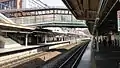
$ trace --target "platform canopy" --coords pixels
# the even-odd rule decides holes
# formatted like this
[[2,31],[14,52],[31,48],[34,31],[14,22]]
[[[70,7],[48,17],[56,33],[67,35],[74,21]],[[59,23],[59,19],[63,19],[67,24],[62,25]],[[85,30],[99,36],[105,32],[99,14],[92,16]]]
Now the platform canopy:
[[99,0],[62,0],[64,3],[76,18],[77,19],[82,20],[86,20],[87,23],[85,24],[87,24],[90,31],[92,34],[94,24],[95,22],[96,17],[99,5]]
[[105,35],[110,33],[110,32],[114,33],[118,33],[118,27],[116,26],[118,26],[117,22],[118,24],[117,18],[118,20],[117,15],[117,11],[120,11],[120,1],[118,0],[110,0],[106,1],[104,0],[102,1],[101,2],[101,6],[100,4],[99,12],[97,16],[99,17],[99,19],[97,23],[97,28],[99,31],[99,35],[103,34],[101,35],[105,34]]
[[[96,33],[97,30],[98,32],[98,34],[101,35],[106,35],[110,33],[110,32],[114,33],[118,33],[119,32],[118,27],[119,23],[118,25],[118,20],[117,16],[118,18],[117,12],[120,11],[120,1],[118,0],[63,0],[63,1],[65,4],[69,9],[70,11],[71,9],[72,14],[78,19],[85,19],[87,22],[88,27],[90,31],[91,32]],[[95,13],[95,17],[94,14],[91,14],[94,12]],[[118,14],[120,15],[119,12]],[[94,21],[91,20],[96,20]]]
[[97,11],[98,10],[99,0],[62,0],[64,3],[69,9],[69,11],[70,9],[72,13],[77,19],[81,20],[85,19],[83,20],[95,20]]
[[0,14],[0,28],[1,26],[0,30],[22,30],[20,31],[27,30],[33,30],[36,29],[32,27],[28,27],[21,25],[19,25],[15,23],[11,20],[6,17],[2,14]]

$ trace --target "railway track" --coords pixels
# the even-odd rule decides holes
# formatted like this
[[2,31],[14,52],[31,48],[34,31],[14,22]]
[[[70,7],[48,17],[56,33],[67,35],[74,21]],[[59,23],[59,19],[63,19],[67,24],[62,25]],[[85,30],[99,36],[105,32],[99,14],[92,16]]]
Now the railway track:
[[32,60],[40,56],[47,54],[48,53],[36,53],[38,54],[34,54],[26,57],[20,58],[17,59],[9,62],[3,63],[5,64],[0,64],[0,68],[16,68],[16,66],[17,66],[24,63]]
[[75,50],[73,54],[69,57],[68,58],[67,60],[62,63],[59,67],[60,68],[77,68],[78,65],[84,52],[87,47],[88,44],[81,46],[77,49]]

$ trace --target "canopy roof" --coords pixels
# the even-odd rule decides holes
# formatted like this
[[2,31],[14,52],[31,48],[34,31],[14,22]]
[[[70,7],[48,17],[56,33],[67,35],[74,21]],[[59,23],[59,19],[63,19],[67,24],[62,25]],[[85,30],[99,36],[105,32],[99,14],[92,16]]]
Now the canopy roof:
[[28,27],[21,25],[19,25],[15,23],[11,20],[6,17],[2,14],[0,12],[0,26],[1,28],[0,29],[3,30],[33,30],[36,29],[32,27]]
[[[120,1],[118,0],[63,0],[63,1],[66,5],[71,11],[77,19],[83,19],[87,20],[87,24],[89,29],[91,32],[91,34],[93,30],[95,34],[96,30],[100,31],[99,32],[99,35],[106,35],[110,33],[108,32],[112,32],[114,33],[118,32],[117,23],[117,11],[120,10]],[[95,12],[95,16],[91,13],[87,13],[89,12],[93,12],[93,11]],[[95,28],[95,29],[92,28],[96,27]],[[93,20],[95,21],[92,21]]]
[[99,0],[62,0],[64,3],[76,18],[80,20],[86,20],[86,23],[90,32],[91,33],[92,33],[95,22],[96,17],[99,6]]
[[63,1],[65,4],[69,9],[69,11],[70,9],[72,13],[77,19],[81,20],[85,19],[83,20],[95,20],[97,11],[98,9],[99,4],[99,0],[63,0]]

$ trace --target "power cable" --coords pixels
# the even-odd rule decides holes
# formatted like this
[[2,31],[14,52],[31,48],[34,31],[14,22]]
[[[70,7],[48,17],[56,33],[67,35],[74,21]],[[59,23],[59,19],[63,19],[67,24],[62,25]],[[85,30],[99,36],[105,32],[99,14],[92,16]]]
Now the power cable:
[[44,3],[40,0],[36,0],[38,1],[48,8],[51,8],[46,4]]

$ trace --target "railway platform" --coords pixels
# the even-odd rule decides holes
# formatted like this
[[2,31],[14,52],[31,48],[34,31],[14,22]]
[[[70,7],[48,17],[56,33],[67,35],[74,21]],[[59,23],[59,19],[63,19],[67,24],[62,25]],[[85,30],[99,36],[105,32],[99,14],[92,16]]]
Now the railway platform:
[[97,68],[119,68],[120,58],[120,53],[119,55],[120,51],[120,47],[118,46],[114,46],[108,47],[110,46],[107,47],[102,44],[99,44],[100,48],[100,51],[98,52],[94,51],[95,55],[95,59],[96,65]]

